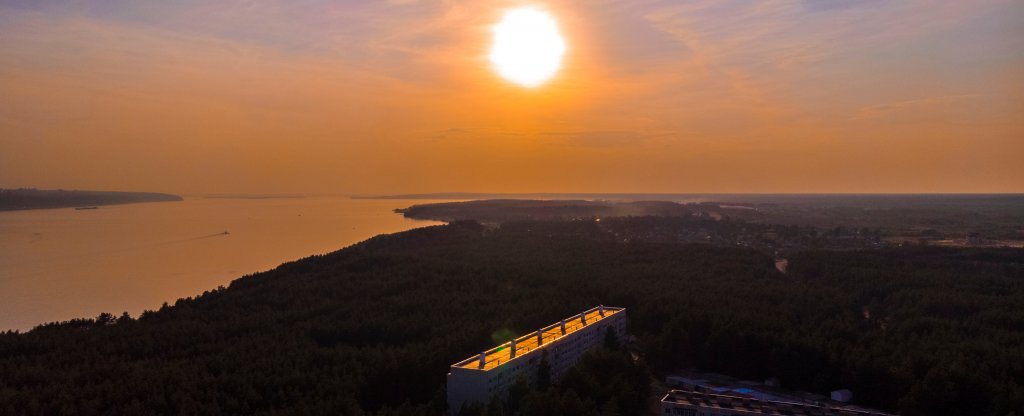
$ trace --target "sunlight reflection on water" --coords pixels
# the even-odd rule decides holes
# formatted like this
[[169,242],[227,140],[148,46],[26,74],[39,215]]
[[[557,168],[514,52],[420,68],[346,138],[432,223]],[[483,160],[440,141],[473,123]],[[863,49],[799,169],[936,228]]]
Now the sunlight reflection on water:
[[438,223],[405,219],[391,210],[430,200],[363,200],[340,197],[315,197],[307,198],[250,199],[188,198],[182,202],[152,203],[100,207],[96,210],[59,209],[0,212],[0,330],[15,329],[25,330],[43,322],[95,316],[102,312],[137,314],[146,309],[157,309],[164,301],[172,303],[178,298],[197,295],[249,273],[270,269],[282,263],[315,254],[331,252],[374,236]]

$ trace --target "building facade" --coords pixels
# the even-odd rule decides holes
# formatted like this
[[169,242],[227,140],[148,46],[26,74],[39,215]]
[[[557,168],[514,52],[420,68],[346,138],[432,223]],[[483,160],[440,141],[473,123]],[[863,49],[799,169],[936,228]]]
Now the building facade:
[[452,365],[447,376],[447,396],[449,408],[455,414],[465,403],[476,402],[485,403],[495,396],[506,392],[516,378],[523,377],[530,383],[535,383],[542,355],[546,351],[552,379],[556,379],[576,363],[585,352],[603,343],[607,332],[611,329],[621,339],[625,337],[625,308],[598,306],[525,335]]

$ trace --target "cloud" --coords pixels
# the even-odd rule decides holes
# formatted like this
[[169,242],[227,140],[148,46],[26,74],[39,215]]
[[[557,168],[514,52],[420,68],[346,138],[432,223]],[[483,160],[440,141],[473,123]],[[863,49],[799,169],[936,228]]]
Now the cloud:
[[537,133],[535,136],[549,144],[569,146],[594,147],[621,147],[626,148],[638,146],[651,146],[655,140],[670,139],[678,135],[678,132],[666,131],[624,130],[570,130],[568,131],[549,131]]
[[[506,8],[524,4],[522,0],[469,1],[465,0],[327,0],[35,1],[0,0],[0,139],[0,150],[18,140],[21,155],[0,161],[9,184],[44,173],[55,186],[106,187],[118,178],[132,178],[140,189],[159,179],[164,189],[219,193],[217,187],[246,186],[256,193],[267,183],[300,183],[314,191],[337,186],[339,178],[367,178],[366,191],[389,185],[469,180],[468,168],[491,170],[493,180],[523,174],[520,166],[532,166],[530,181],[509,185],[550,184],[551,168],[573,162],[578,185],[603,172],[609,162],[644,176],[610,178],[626,187],[632,180],[674,190],[673,173],[720,178],[741,188],[749,179],[802,185],[801,165],[859,178],[848,154],[873,152],[881,139],[911,149],[953,154],[997,148],[995,158],[1020,153],[1021,63],[1020,41],[1013,37],[1024,4],[1016,0],[939,1],[747,0],[547,0],[544,5],[555,15],[570,44],[563,69],[547,86],[530,92],[508,84],[493,73],[486,58],[491,26]],[[1024,176],[1001,161],[989,170],[1010,179]],[[108,175],[106,166],[130,166],[132,175]],[[859,123],[884,118],[924,121],[919,123]],[[929,123],[937,115],[951,115],[945,123]],[[165,172],[191,172],[187,181]],[[934,146],[936,136],[950,146]],[[756,166],[761,173],[742,176]],[[997,99],[977,99],[996,92]]]
[[878,118],[893,115],[897,113],[910,110],[951,104],[970,99],[989,96],[988,94],[962,94],[958,95],[949,95],[928,97],[910,100],[873,105],[861,108],[852,119],[857,120]]
[[530,132],[519,130],[505,130],[483,127],[454,127],[439,130],[424,136],[431,140],[458,142],[464,140],[492,140],[497,137],[546,145],[603,148],[646,146],[651,145],[654,141],[670,139],[679,135],[679,132],[671,131],[625,130],[605,130],[580,128],[557,130],[547,130]]
[[804,10],[811,12],[828,12],[841,11],[861,7],[876,7],[884,5],[885,0],[828,0],[824,1],[820,0],[801,0],[800,3]]

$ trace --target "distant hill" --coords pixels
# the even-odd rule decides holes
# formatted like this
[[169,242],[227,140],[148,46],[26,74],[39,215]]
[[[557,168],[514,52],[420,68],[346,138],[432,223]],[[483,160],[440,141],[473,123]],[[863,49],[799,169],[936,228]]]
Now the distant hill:
[[817,193],[792,194],[752,193],[731,194],[727,193],[491,193],[449,192],[437,193],[387,195],[371,195],[351,196],[355,199],[384,199],[473,200],[496,199],[537,200],[578,200],[601,201],[667,201],[693,203],[743,203],[767,205],[777,204],[827,206],[851,206],[876,208],[923,207],[972,207],[980,205],[1009,206],[1018,206],[1024,202],[1024,194],[1003,193],[999,194],[966,193],[946,194],[859,194],[851,193],[839,194]]
[[512,199],[553,200],[579,200],[622,201],[654,200],[669,201],[715,199],[716,194],[650,194],[628,193],[484,193],[462,192],[446,192],[442,193],[407,194],[389,195],[369,195],[353,196],[354,199],[422,199],[447,200]]
[[123,204],[147,202],[159,202],[182,201],[182,197],[175,195],[159,193],[67,190],[9,189],[0,189],[0,211],[77,207]]
[[420,204],[394,210],[408,218],[444,221],[471,220],[492,223],[501,223],[511,221],[565,219],[573,219],[618,216],[646,216],[650,215],[671,216],[694,216],[699,210],[695,207],[664,201],[613,202],[606,201],[572,200],[539,200],[497,199],[495,200],[483,200],[426,204]]
[[963,245],[966,236],[974,236],[975,245],[1024,246],[1024,195],[1014,194],[992,195],[979,194],[873,195],[751,195],[740,198],[736,195],[720,195],[707,201],[691,202],[661,200],[587,199],[503,199],[417,204],[394,211],[410,218],[444,221],[471,220],[487,223],[502,223],[510,221],[578,219],[635,216],[659,216],[692,217],[740,220],[751,223],[814,227],[840,234],[851,231],[860,236],[867,231],[896,240],[930,240],[934,243]]

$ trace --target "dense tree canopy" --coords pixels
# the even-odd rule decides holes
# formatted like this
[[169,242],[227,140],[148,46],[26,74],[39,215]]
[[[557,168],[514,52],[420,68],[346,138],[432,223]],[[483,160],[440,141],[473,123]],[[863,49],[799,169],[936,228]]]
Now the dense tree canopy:
[[[0,414],[438,414],[444,411],[447,366],[491,345],[496,331],[526,332],[597,304],[625,306],[641,358],[657,377],[686,366],[751,378],[779,377],[785,386],[821,392],[850,387],[859,403],[911,415],[1024,413],[1024,251],[1017,249],[962,249],[918,247],[855,251],[807,251],[791,256],[788,276],[774,269],[772,256],[751,249],[692,244],[611,240],[590,221],[512,223],[492,230],[468,221],[377,237],[335,253],[312,257],[234,281],[231,285],[133,318],[113,315],[40,327],[26,334],[0,334]],[[526,393],[521,405],[558,400],[561,406],[628,415],[636,394],[648,394],[636,383],[611,384],[616,391],[597,391],[592,380],[616,358],[610,353],[587,359],[606,363],[569,377],[544,392]]]

